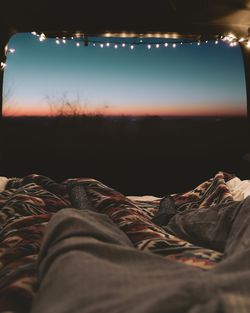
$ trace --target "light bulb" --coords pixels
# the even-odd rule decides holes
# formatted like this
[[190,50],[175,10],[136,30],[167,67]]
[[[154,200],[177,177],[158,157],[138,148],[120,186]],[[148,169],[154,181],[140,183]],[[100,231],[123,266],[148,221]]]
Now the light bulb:
[[39,41],[41,41],[41,42],[45,40],[46,38],[45,34],[43,33],[41,33],[39,37]]
[[6,63],[2,62],[1,63],[1,69],[3,69],[8,65]]

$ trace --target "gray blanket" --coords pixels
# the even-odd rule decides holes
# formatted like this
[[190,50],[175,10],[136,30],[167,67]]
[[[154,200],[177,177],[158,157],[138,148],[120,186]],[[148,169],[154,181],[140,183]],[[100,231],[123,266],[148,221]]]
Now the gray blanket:
[[106,215],[86,210],[64,209],[55,214],[51,220],[44,238],[38,261],[39,282],[31,313],[72,313],[76,312],[95,313],[250,313],[250,197],[240,202],[233,202],[216,207],[212,210],[204,210],[197,213],[190,211],[180,213],[171,218],[168,226],[170,231],[184,237],[224,252],[224,259],[213,269],[206,271],[183,264],[168,260],[161,256],[148,252],[143,252],[135,249],[126,235]]

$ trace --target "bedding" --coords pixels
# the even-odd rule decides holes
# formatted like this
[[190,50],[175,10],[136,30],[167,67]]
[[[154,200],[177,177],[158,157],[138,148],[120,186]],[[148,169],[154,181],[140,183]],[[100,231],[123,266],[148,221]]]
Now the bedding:
[[[249,218],[250,197],[241,202],[231,203],[215,208],[224,215],[223,222],[219,220],[219,232],[221,244],[225,245],[225,257],[218,265],[208,271],[204,271],[196,267],[172,261],[154,253],[140,251],[133,247],[132,243],[125,234],[107,215],[89,210],[64,209],[56,213],[49,223],[41,249],[38,262],[39,284],[31,309],[31,313],[69,313],[73,312],[82,313],[116,312],[131,313],[240,313],[249,312],[250,307],[249,296],[250,279],[249,270],[249,237],[250,233]],[[228,220],[232,221],[229,233],[224,231],[223,223],[228,230]],[[214,214],[213,224],[217,225],[217,215]]]
[[190,233],[187,239],[183,234],[176,236],[173,229],[173,221],[171,230],[165,225],[153,222],[159,212],[165,199],[170,199],[174,205],[175,214],[179,215],[196,211],[203,213],[204,209],[213,208],[215,212],[218,206],[237,205],[227,184],[235,176],[224,172],[219,172],[213,177],[188,192],[169,195],[161,198],[125,196],[118,191],[94,179],[88,178],[72,178],[58,183],[49,178],[42,175],[33,174],[19,178],[3,179],[5,188],[0,194],[0,203],[1,207],[0,218],[0,312],[29,312],[36,291],[37,275],[37,259],[47,226],[52,217],[62,209],[74,207],[68,191],[73,186],[79,184],[83,185],[92,204],[98,213],[104,214],[125,234],[136,249],[148,255],[158,255],[167,262],[178,264],[204,272],[215,270],[220,265],[225,253],[224,249],[216,249],[210,247],[211,242],[203,242],[204,246],[199,245],[196,241],[190,240]]
[[244,199],[250,195],[250,180],[241,180],[240,178],[236,177],[233,178],[226,183],[229,190],[232,195],[232,196],[235,201],[239,201]]

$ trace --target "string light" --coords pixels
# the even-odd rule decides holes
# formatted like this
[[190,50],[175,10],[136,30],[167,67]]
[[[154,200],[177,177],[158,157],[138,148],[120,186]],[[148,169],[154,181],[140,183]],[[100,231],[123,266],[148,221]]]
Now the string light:
[[[128,33],[122,32],[124,33],[118,34],[107,33],[102,36],[109,38],[114,35],[123,38],[127,37],[128,38],[132,38],[137,36],[141,37],[154,38],[152,37],[159,38],[169,38],[174,39],[179,38],[179,34],[163,34],[165,35],[159,33],[155,34],[150,33],[148,34],[141,34],[140,36],[133,33]],[[246,38],[242,37],[238,39],[232,32],[231,32],[226,35],[217,36],[217,39],[213,42],[217,45],[220,40],[227,42],[230,47],[235,47],[238,43],[245,44],[249,49],[249,44]],[[153,43],[145,42],[144,44],[142,39],[140,39],[139,42],[127,43],[130,48],[134,49],[135,45],[143,44],[147,45],[149,51],[153,46],[158,49],[162,45],[159,43]],[[39,34],[35,31],[30,34],[38,37],[39,41],[43,41],[47,39],[44,33]],[[179,45],[189,44],[191,45],[195,42],[186,41],[188,42],[175,42],[171,43],[173,48],[175,48]],[[81,33],[77,33],[74,38],[73,36],[69,37],[72,41],[77,38],[80,39],[85,40],[85,35]],[[62,37],[61,41],[58,36],[56,37],[56,44],[60,45],[60,41],[65,44],[67,42],[66,37]],[[97,42],[102,49],[104,46],[109,47],[111,46],[110,42],[104,43],[106,42]],[[197,46],[201,46],[201,39],[197,41]],[[124,42],[120,45],[124,48],[128,45]],[[118,44],[113,44],[113,46],[116,50],[118,48]],[[166,41],[163,46],[167,47],[170,45]],[[204,41],[207,45],[209,42],[209,40]],[[92,46],[97,46],[94,42]],[[76,46],[79,47],[79,45],[77,42]]]
[[39,41],[41,41],[41,42],[45,40],[46,38],[45,34],[43,33],[42,32],[39,36]]
[[233,42],[237,40],[237,37],[232,33],[230,33],[223,38],[221,39],[224,41],[228,41],[229,43]]
[[233,33],[229,33],[228,36],[231,40],[233,40],[237,39],[237,38]]
[[[154,47],[158,49],[163,45],[166,49],[170,44],[174,49],[178,46],[191,45],[195,43],[200,46],[202,42],[209,43],[209,39],[204,41],[200,40],[188,41],[181,42],[177,39],[181,37],[177,34],[145,34],[137,35],[133,33],[124,33],[118,34],[114,34],[108,33],[104,34],[104,37],[110,38],[114,37],[129,38],[131,42],[131,38],[135,38],[134,42],[128,43],[124,42],[120,43],[121,47],[124,48],[128,46],[133,51],[136,45],[146,45],[148,50],[152,49]],[[229,33],[225,35],[220,35],[216,36],[214,43],[216,46],[221,41],[228,43],[229,47],[235,47],[239,44],[243,45],[250,50],[250,39],[242,37],[238,39],[233,33]],[[118,43],[114,43],[98,41],[91,41],[88,37],[86,45],[86,34],[78,32],[74,36],[68,37],[68,41],[70,39],[73,41],[77,39],[78,41],[75,43],[76,47],[80,47],[79,39],[84,42],[84,46],[88,46],[88,42],[92,43],[93,47],[99,46],[101,48],[107,47],[111,47],[111,43],[114,49],[118,49],[119,45]],[[161,38],[159,39],[167,38],[173,41],[169,43],[167,42],[164,43],[161,41],[157,43],[153,42],[143,41],[142,37],[151,38]],[[44,33],[38,33],[34,31],[30,33],[37,37],[40,42],[44,42],[47,38]],[[61,42],[67,44],[67,39],[65,36],[60,38],[56,36],[55,42],[58,46]],[[5,50],[5,56],[9,53],[13,54],[16,50],[13,48],[9,48],[6,45]],[[1,71],[6,67],[6,63],[1,62]],[[137,37],[140,41],[135,41]]]
[[7,55],[9,53],[13,54],[13,52],[14,54],[16,50],[13,48],[8,48],[8,45],[6,45],[4,51],[5,49],[5,55]]
[[[140,38],[144,37],[151,38],[169,38],[173,42],[168,43],[168,42],[163,43],[162,41],[158,42],[152,42],[144,41],[141,39],[138,41],[134,40],[134,42],[129,43],[123,42],[119,44],[115,43],[96,41],[89,40],[83,33],[78,32],[74,36],[68,37],[68,40],[71,39],[72,41],[77,40],[75,44],[76,48],[81,46],[79,40],[84,42],[84,46],[88,46],[89,41],[93,47],[99,46],[101,48],[107,47],[111,47],[111,44],[114,49],[118,49],[119,45],[123,48],[128,47],[132,50],[134,50],[136,45],[146,45],[148,50],[152,49],[154,47],[158,49],[163,45],[166,49],[170,44],[174,49],[178,46],[191,45],[195,43],[200,46],[203,42],[207,44],[210,40],[201,41],[203,40],[194,40],[190,42],[189,40],[182,42],[177,39],[181,37],[176,34],[169,35],[171,34],[154,34],[144,34],[138,35],[130,33],[114,34],[107,34],[103,37],[112,37],[129,38],[131,41],[131,38]],[[235,47],[239,44],[246,47],[246,48],[250,49],[250,37],[244,38],[245,37],[237,38],[233,33],[229,33],[226,35],[217,35],[213,44],[218,45],[220,41],[227,43],[229,47]],[[47,38],[44,33],[38,33],[34,31],[30,33],[37,37],[40,42],[45,41]],[[61,42],[66,44],[67,38],[65,37],[56,37],[55,42],[58,46]],[[6,45],[5,50],[5,56],[9,53],[12,54],[16,51],[14,48],[9,48]],[[5,62],[0,62],[0,69],[3,70],[7,66]]]
[[1,69],[2,70],[8,65],[6,63],[2,62],[0,63]]
[[[233,33],[230,33],[226,35],[217,36],[217,39],[213,42],[217,45],[220,39],[228,43],[230,47],[234,47],[239,43],[246,43],[247,48],[248,47],[247,40],[243,37],[242,36],[239,40]],[[153,43],[143,43],[143,39],[140,39],[139,42],[135,43],[128,44],[130,47],[133,46],[132,49],[134,49],[135,45],[142,44],[147,44],[148,51],[149,50],[153,47]],[[38,37],[40,41],[45,41],[43,40],[47,39],[44,33],[39,34],[35,32],[30,33]],[[191,45],[195,42],[191,42],[187,41],[189,42],[176,42],[172,43],[172,47],[175,48],[179,45],[189,44]],[[61,42],[65,44],[67,42],[66,37],[62,37],[61,41],[57,36],[56,39],[56,44],[60,45],[60,41]],[[126,37],[131,38],[137,35],[133,34],[121,33],[120,36],[121,38]],[[76,38],[84,40],[83,34],[78,33],[75,37],[71,36],[70,39],[73,40]],[[99,41],[99,46],[104,49],[104,46],[109,47],[111,46],[110,42],[104,43],[106,42],[100,43]],[[157,38],[161,38],[160,34],[157,34],[157,36],[153,34],[146,34],[145,37],[150,38],[156,37]],[[108,34],[104,34],[104,37],[110,38],[113,35],[110,33],[106,33]],[[155,48],[159,49],[161,45],[160,43],[156,43],[155,45],[154,43]],[[166,35],[165,33],[164,38],[174,38],[179,36],[174,36],[169,36],[171,35],[165,36]],[[201,46],[201,40],[197,40],[197,46]],[[126,43],[124,42],[120,45],[124,48],[126,47]],[[116,50],[118,48],[118,44],[113,44],[113,46]],[[163,46],[168,47],[169,43],[165,42]],[[207,44],[209,43],[209,40],[207,40],[203,41]],[[93,43],[93,46],[96,46],[96,43]],[[76,46],[79,47],[79,45],[77,42]],[[145,35],[141,34],[140,37],[141,37]]]

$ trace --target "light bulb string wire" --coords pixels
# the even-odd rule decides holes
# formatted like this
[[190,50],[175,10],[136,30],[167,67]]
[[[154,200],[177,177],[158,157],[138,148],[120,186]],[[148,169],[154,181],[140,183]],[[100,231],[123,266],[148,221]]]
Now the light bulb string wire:
[[[250,41],[249,36],[246,38],[237,38],[234,34],[230,33],[227,35],[221,35],[213,36],[213,39],[204,38],[204,39],[200,35],[197,40],[188,39],[162,38],[157,38],[153,37],[151,38],[139,36],[135,38],[129,38],[131,37],[124,38],[122,35],[117,41],[117,37],[109,37],[101,36],[106,40],[97,40],[94,36],[92,37],[86,35],[66,37],[67,36],[59,37],[53,37],[47,36],[43,33],[31,32],[31,35],[36,36],[41,43],[47,40],[54,40],[57,45],[65,44],[68,42],[74,42],[77,47],[84,46],[84,47],[93,46],[104,48],[112,47],[116,49],[120,47],[124,48],[129,46],[132,51],[137,46],[146,46],[149,51],[153,48],[167,47],[171,47],[175,48],[181,46],[191,45],[195,46],[199,46],[203,44],[213,43],[217,45],[221,42],[227,43],[230,47],[234,47],[239,44],[244,45],[248,48],[250,48]],[[7,44],[5,48],[5,60],[0,62],[0,70],[4,70],[7,65],[6,60],[8,55],[15,53],[16,49],[11,47],[10,49]]]

